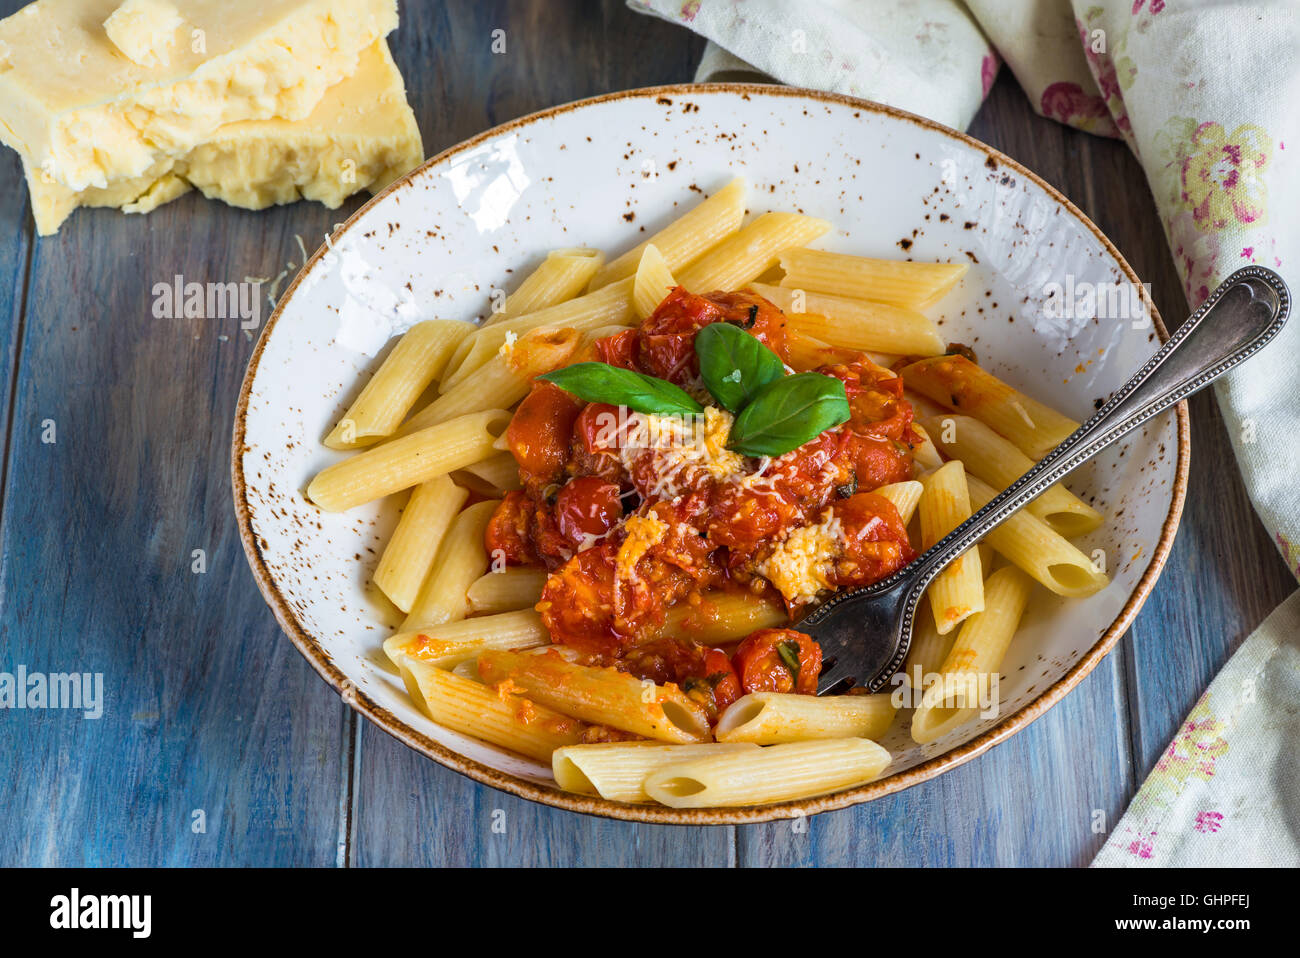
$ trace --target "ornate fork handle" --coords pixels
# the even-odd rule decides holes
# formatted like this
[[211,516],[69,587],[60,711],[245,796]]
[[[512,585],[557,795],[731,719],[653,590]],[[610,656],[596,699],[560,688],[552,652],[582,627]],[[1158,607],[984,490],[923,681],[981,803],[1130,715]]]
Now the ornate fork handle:
[[[886,678],[900,667],[907,654],[917,599],[940,572],[990,531],[1109,444],[1168,409],[1258,351],[1281,331],[1289,311],[1289,291],[1280,276],[1264,267],[1250,266],[1234,272],[1170,338],[1161,349],[1084,424],[1027,472],[906,568],[869,589],[874,595],[908,585],[903,640],[889,667],[880,674]],[[854,592],[832,598],[806,618],[810,626],[825,618],[835,608],[853,600]]]

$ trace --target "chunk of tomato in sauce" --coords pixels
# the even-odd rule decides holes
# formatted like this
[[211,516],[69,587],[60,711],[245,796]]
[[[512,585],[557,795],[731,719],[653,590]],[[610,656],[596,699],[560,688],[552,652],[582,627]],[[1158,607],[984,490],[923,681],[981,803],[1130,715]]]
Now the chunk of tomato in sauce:
[[593,475],[612,482],[619,482],[624,470],[617,451],[620,426],[624,418],[618,406],[602,403],[590,403],[580,412],[572,424],[570,443],[570,471],[575,475]]
[[815,694],[821,666],[821,647],[809,636],[792,629],[762,629],[753,633],[740,643],[732,659],[732,663],[744,693],[768,691],[788,693]]
[[609,655],[616,653],[622,643],[615,629],[614,591],[616,550],[610,544],[602,544],[578,553],[550,576],[545,585],[537,608],[554,642],[571,646],[586,654]]
[[537,564],[539,557],[533,547],[530,528],[533,505],[526,493],[517,490],[508,492],[491,516],[485,531],[484,542],[489,557],[502,557],[508,565],[524,565]]
[[621,519],[623,512],[619,486],[595,476],[584,476],[573,479],[561,489],[556,499],[554,510],[560,533],[575,546],[581,545],[588,536],[603,536]]
[[881,580],[911,562],[915,555],[908,538],[906,528],[893,503],[881,496],[870,493],[859,493],[834,505],[834,514],[840,520],[843,551],[835,560],[831,577],[833,584],[843,587],[863,586]]
[[775,305],[750,291],[718,292],[700,296],[676,286],[637,330],[636,366],[642,371],[682,386],[698,376],[698,363],[694,351],[694,337],[701,328],[714,322],[730,322],[747,330],[785,361],[789,359],[786,341],[786,318]]
[[596,340],[594,346],[599,361],[615,366],[632,370],[636,369],[635,358],[638,337],[637,330],[629,329],[622,332]]
[[569,458],[570,438],[576,421],[585,404],[558,386],[546,381],[536,381],[515,412],[505,434],[507,446],[519,465],[522,480],[527,487],[539,489],[562,478]]

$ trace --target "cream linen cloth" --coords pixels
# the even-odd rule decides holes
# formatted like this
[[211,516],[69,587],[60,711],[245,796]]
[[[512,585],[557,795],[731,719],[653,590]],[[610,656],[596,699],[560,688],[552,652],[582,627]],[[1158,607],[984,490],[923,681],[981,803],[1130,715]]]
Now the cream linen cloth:
[[[1300,151],[1300,4],[1292,0],[967,0],[631,0],[630,7],[688,27],[709,40],[696,80],[770,77],[782,82],[868,98],[965,129],[1005,61],[1038,113],[1092,133],[1123,138],[1145,170],[1189,304],[1197,307],[1224,276],[1253,262],[1279,270],[1295,293],[1300,287],[1300,171],[1293,159]],[[1300,598],[1293,596],[1250,636],[1211,685],[1117,827],[1095,864],[1300,864],[1300,647]],[[1300,317],[1294,317],[1274,343],[1215,387],[1251,500],[1290,570],[1300,577],[1300,454]]]

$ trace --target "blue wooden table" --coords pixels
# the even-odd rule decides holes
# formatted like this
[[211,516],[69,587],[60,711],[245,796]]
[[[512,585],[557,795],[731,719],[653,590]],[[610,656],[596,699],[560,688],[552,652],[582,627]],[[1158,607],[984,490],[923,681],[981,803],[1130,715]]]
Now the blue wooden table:
[[[1113,654],[1057,707],[1007,743],[946,775],[892,797],[802,823],[703,829],[638,826],[555,811],[482,787],[413,753],[351,712],[280,633],[245,564],[232,511],[228,469],[231,419],[252,342],[237,321],[154,319],[151,287],[179,275],[202,282],[289,275],[302,263],[296,236],[319,237],[362,202],[334,212],[309,203],[254,214],[188,196],[144,218],[99,210],[79,211],[55,237],[36,239],[16,156],[0,154],[0,421],[5,428],[0,511],[0,671],[102,672],[105,704],[99,720],[70,711],[0,711],[0,864],[121,865],[1079,865],[1089,861],[1193,703],[1238,643],[1295,587],[1248,504],[1213,397],[1194,399],[1192,477],[1184,518],[1169,564],[1146,606]],[[690,80],[702,43],[684,31],[629,12],[618,1],[579,3],[403,3],[403,24],[391,40],[430,154],[499,122],[554,104],[622,88]],[[1045,176],[1098,223],[1152,288],[1157,307],[1173,325],[1185,314],[1183,298],[1142,173],[1125,148],[1037,118],[1005,71],[970,131]],[[506,53],[491,52],[495,29],[506,30]],[[0,16],[20,8],[21,0],[0,0]]]

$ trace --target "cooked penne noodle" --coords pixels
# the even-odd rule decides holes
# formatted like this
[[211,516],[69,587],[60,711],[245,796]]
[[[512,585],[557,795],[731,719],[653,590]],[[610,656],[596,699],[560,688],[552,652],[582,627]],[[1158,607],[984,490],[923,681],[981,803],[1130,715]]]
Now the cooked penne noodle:
[[1079,423],[1021,393],[961,355],[945,355],[918,361],[905,367],[901,372],[907,387],[952,410],[975,417],[1008,439],[1033,460],[1040,459],[1063,441],[1079,427]]
[[[1086,597],[1099,591],[1110,582],[1106,575],[1098,571],[1091,559],[1040,519],[1027,511],[1021,510],[989,533],[984,540],[999,554],[1056,594],[1068,597]],[[976,478],[967,476],[972,509],[978,510],[994,498],[996,490]]]
[[874,742],[861,738],[844,738],[831,740],[800,742],[767,746],[755,752],[726,753],[665,766],[649,775],[643,786],[652,799],[668,806],[682,808],[762,804],[799,799],[864,784],[877,778],[891,762],[890,753]]
[[804,246],[829,230],[831,225],[824,220],[799,214],[774,212],[762,214],[738,232],[719,243],[686,269],[672,267],[680,285],[690,291],[703,294],[721,289],[728,290],[738,289],[752,282],[775,264],[781,253],[794,247]]
[[486,573],[471,585],[467,594],[472,612],[476,614],[503,612],[520,609],[532,609],[540,599],[548,574],[544,568],[516,566]]
[[522,488],[517,462],[509,452],[503,452],[496,455],[465,467],[461,472],[468,473],[479,478],[497,494]]
[[307,498],[325,511],[339,512],[425,482],[491,456],[498,451],[494,445],[509,423],[510,414],[503,409],[490,409],[456,418],[387,442],[356,454],[321,471],[308,485]]
[[780,263],[785,272],[781,285],[788,288],[800,288],[810,292],[832,294],[922,310],[932,305],[949,292],[968,270],[968,265],[899,261],[805,249],[794,249],[782,255]]
[[634,279],[630,277],[591,293],[530,313],[511,317],[480,328],[460,343],[439,386],[439,391],[444,394],[465,384],[468,376],[501,352],[506,343],[519,339],[532,330],[544,327],[574,330],[581,333],[591,329],[612,325],[626,325],[634,320],[631,299]]
[[970,618],[963,626],[939,669],[940,677],[925,690],[921,704],[913,714],[911,730],[913,739],[922,745],[932,742],[987,710],[995,709],[999,705],[995,694],[998,688],[992,677],[998,673],[1026,606],[1032,583],[1019,569],[1007,566],[992,574],[985,583],[987,602],[985,611]]
[[814,370],[824,365],[843,364],[855,360],[861,351],[830,345],[814,337],[796,331],[787,324],[786,343],[789,366],[798,371]]
[[817,696],[789,693],[757,692],[745,695],[729,706],[721,715],[715,728],[715,736],[719,742],[747,742],[763,745],[847,737],[877,739],[887,731],[898,711],[889,694]]
[[750,743],[679,745],[671,745],[650,741],[631,741],[570,746],[555,751],[552,756],[552,768],[557,784],[566,791],[587,794],[597,794],[608,800],[642,804],[651,800],[644,790],[644,781],[650,773],[670,764],[739,751],[756,752],[759,747]]
[[406,658],[401,667],[402,677],[412,698],[426,715],[437,724],[451,730],[544,762],[549,762],[555,749],[580,743],[586,728],[584,723],[513,694],[505,694],[426,663]]
[[469,614],[468,589],[486,570],[489,562],[483,535],[497,503],[490,500],[473,504],[459,513],[444,537],[435,561],[401,627],[403,631],[423,630],[429,627],[465,618]]
[[943,352],[946,347],[936,325],[922,313],[902,307],[752,282],[752,288],[788,315],[790,328],[800,335],[808,336],[833,346],[853,348],[890,354],[932,356]]
[[[1000,491],[1010,486],[1034,465],[1033,461],[1009,441],[982,422],[971,417],[953,414],[927,420],[928,431],[945,454],[952,458],[961,459],[969,472]],[[1057,482],[1024,508],[1045,522],[1057,532],[1067,538],[1074,538],[1095,530],[1103,521],[1103,515]]]
[[501,351],[473,373],[471,383],[444,393],[413,416],[398,431],[398,436],[486,408],[508,407],[522,399],[528,392],[535,377],[563,366],[579,347],[582,337],[576,330],[541,327],[528,332],[516,341],[503,343]]
[[646,246],[635,275],[632,298],[634,312],[639,321],[648,318],[676,284],[672,274],[658,248],[652,244]]
[[441,375],[458,344],[474,330],[469,324],[457,321],[430,320],[416,324],[405,333],[325,440],[324,445],[337,449],[356,448],[371,444],[393,432],[425,389]]
[[[927,594],[939,633],[944,636],[962,621],[985,607],[982,583],[984,578],[978,549],[971,548],[949,564],[928,587]],[[971,505],[963,463],[954,459],[927,476],[919,506],[923,552],[931,548],[972,514]]]
[[944,462],[926,429],[918,423],[913,422],[912,429],[921,439],[920,443],[913,447],[913,460],[914,474],[919,480],[942,466]]
[[506,650],[521,650],[549,644],[550,638],[538,614],[528,609],[464,619],[430,627],[426,629],[395,634],[385,641],[383,648],[390,661],[400,668],[404,656],[444,669],[451,669],[489,649]]
[[889,484],[877,488],[871,491],[889,500],[895,507],[905,527],[910,522],[922,497],[924,486],[922,482],[912,480]]
[[446,474],[435,478],[414,488],[395,530],[382,555],[374,576],[375,585],[403,612],[409,612],[429,571],[433,566],[441,542],[468,496],[467,492],[455,484]]
[[683,603],[670,607],[666,613],[663,633],[693,640],[705,645],[724,645],[737,642],[758,629],[779,627],[788,623],[789,617],[784,607],[778,602],[741,592],[716,590],[704,593],[698,604]]
[[675,272],[693,263],[708,250],[739,230],[744,214],[745,181],[737,178],[644,242],[613,260],[597,273],[590,284],[593,290],[635,274],[647,245],[654,245],[661,253],[669,269]]
[[546,258],[506,299],[500,312],[493,313],[483,322],[484,326],[499,322],[511,316],[525,315],[569,300],[581,293],[604,263],[605,255],[598,250],[583,248],[570,248],[552,251]]
[[710,726],[704,710],[673,685],[661,686],[609,668],[597,668],[573,664],[554,654],[532,655],[509,652],[485,651],[478,659],[480,675],[490,686],[509,681],[511,687],[520,689],[530,698],[548,707],[591,723],[631,732],[652,739],[680,744],[707,741],[710,737]]
[[903,669],[903,682],[914,689],[921,689],[930,682],[943,662],[955,638],[955,631],[943,636],[939,634],[933,615],[927,614],[923,608],[918,606],[913,622],[913,634]]

